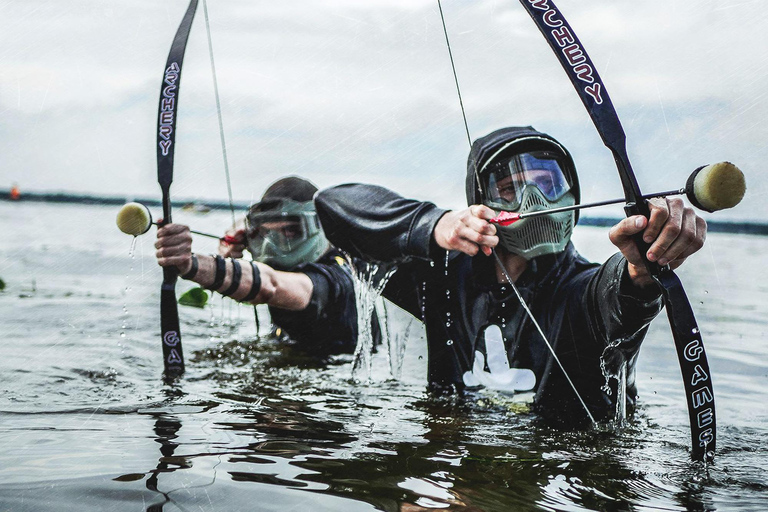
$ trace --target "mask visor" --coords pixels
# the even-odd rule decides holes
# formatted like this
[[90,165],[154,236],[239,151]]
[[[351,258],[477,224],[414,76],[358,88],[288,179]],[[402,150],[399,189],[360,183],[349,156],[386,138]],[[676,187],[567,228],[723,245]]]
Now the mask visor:
[[313,229],[313,222],[316,223],[316,215],[312,212],[304,212],[300,214],[288,214],[280,212],[260,212],[247,215],[247,237],[249,244],[249,248],[253,254],[254,258],[258,259],[262,251],[269,246],[276,252],[286,254],[291,252],[301,246],[317,229]]
[[558,201],[572,188],[561,167],[559,155],[548,151],[535,151],[518,154],[488,166],[484,178],[484,185],[489,203],[503,210],[516,211],[520,207],[524,191],[527,186],[532,185],[536,187],[548,201]]

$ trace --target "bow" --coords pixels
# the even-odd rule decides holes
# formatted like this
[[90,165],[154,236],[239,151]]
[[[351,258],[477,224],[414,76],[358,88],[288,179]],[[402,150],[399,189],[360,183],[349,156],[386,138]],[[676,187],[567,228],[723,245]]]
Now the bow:
[[[640,190],[626,151],[626,137],[614,107],[594,65],[573,30],[551,0],[520,0],[550,45],[579,95],[605,145],[613,154],[626,198],[625,212],[627,216],[642,215],[650,217],[649,207]],[[668,266],[662,267],[646,258],[649,247],[640,234],[635,237],[635,241],[649,271],[661,288],[680,364],[688,406],[692,446],[691,455],[694,460],[713,461],[716,442],[716,423],[714,397],[709,367],[702,339],[689,301],[678,277]]]
[[[199,0],[191,0],[174,38],[165,67],[161,88],[158,112],[157,139],[157,159],[158,181],[162,191],[163,225],[171,222],[171,204],[169,191],[173,178],[173,172],[176,126],[182,66],[187,42],[197,6]],[[177,269],[164,266],[161,290],[161,335],[165,377],[174,377],[183,373],[185,369],[175,290],[178,273]]]

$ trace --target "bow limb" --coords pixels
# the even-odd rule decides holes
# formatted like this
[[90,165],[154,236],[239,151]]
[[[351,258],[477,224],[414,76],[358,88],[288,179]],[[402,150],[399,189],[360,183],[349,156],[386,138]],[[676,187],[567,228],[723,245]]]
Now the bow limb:
[[[605,145],[610,149],[614,156],[626,199],[625,211],[628,216],[640,214],[649,217],[649,207],[643,198],[626,151],[626,137],[615,109],[594,65],[569,24],[551,0],[519,0],[537,25],[557,57],[580,97]],[[692,459],[710,461],[714,458],[716,440],[716,424],[714,398],[710,372],[700,333],[689,301],[678,277],[668,266],[662,267],[646,258],[648,246],[639,234],[635,240],[649,270],[662,289],[663,300],[666,307],[682,373],[690,420],[692,449],[691,453]]]
[[[171,211],[170,188],[173,178],[176,126],[182,66],[187,42],[197,6],[199,0],[191,0],[174,38],[164,70],[159,102],[157,132],[157,159],[158,181],[162,192],[163,224],[172,222]],[[175,289],[178,273],[175,268],[164,267],[161,291],[161,336],[165,377],[174,377],[182,374],[185,370]]]

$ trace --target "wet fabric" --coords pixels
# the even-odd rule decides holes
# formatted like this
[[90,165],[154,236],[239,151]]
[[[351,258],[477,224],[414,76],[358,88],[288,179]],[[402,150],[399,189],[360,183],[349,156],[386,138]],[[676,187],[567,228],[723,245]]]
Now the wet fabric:
[[[571,425],[587,422],[586,414],[562,372],[509,286],[498,282],[493,258],[482,255],[471,257],[459,252],[446,252],[437,246],[432,236],[433,228],[445,211],[431,203],[406,199],[387,189],[371,185],[349,184],[321,191],[316,197],[316,207],[327,236],[338,247],[357,257],[373,262],[397,264],[398,268],[382,295],[424,322],[427,331],[428,353],[428,378],[432,388],[438,390],[462,389],[466,386],[464,374],[473,369],[476,350],[485,355],[486,329],[498,325],[506,349],[509,368],[530,369],[535,374],[534,405],[542,416],[555,422]],[[627,393],[632,408],[636,391],[634,376],[638,351],[649,323],[661,309],[660,293],[654,289],[649,291],[635,288],[627,274],[626,261],[619,253],[602,265],[587,262],[570,243],[562,253],[532,259],[516,284],[593,415],[598,419],[614,414],[616,392],[607,392],[606,380],[601,370],[601,355],[610,346],[611,362],[627,361]]]
[[[302,311],[292,311],[269,306],[273,323],[280,328],[304,351],[320,355],[347,353],[354,353],[358,335],[357,312],[352,274],[349,265],[338,250],[330,250],[316,262],[300,266],[294,270],[305,273],[313,282],[313,292],[309,305]],[[376,315],[372,320],[374,344],[380,342],[381,334]]]

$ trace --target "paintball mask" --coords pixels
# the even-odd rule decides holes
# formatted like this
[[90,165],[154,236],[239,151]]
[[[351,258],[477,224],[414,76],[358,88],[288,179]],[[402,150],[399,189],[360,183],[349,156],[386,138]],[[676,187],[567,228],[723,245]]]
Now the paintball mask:
[[246,232],[248,249],[255,260],[269,265],[278,270],[289,270],[301,264],[314,262],[327,251],[329,244],[324,235],[312,201],[300,202],[282,198],[274,200],[265,200],[252,206],[246,217]]
[[[525,213],[573,205],[576,201],[572,190],[573,184],[569,178],[575,171],[567,168],[569,161],[561,153],[551,150],[543,149],[503,155],[491,159],[480,171],[483,204],[497,210]],[[521,220],[509,226],[497,226],[500,245],[512,253],[520,255],[527,259],[563,251],[570,239],[576,215],[571,211]]]

